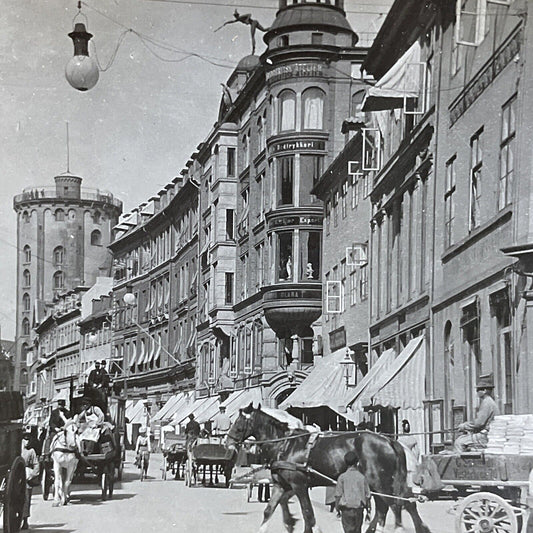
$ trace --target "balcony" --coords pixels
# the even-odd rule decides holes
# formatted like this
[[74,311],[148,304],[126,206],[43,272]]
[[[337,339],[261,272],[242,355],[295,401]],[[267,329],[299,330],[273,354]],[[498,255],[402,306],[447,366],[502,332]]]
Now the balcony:
[[38,203],[44,200],[55,200],[62,201],[76,199],[84,201],[101,203],[110,205],[114,207],[122,209],[122,202],[116,198],[111,193],[98,189],[82,188],[76,197],[67,194],[63,194],[54,186],[47,186],[45,187],[33,187],[24,189],[22,193],[15,196],[13,201],[15,207],[21,203]]

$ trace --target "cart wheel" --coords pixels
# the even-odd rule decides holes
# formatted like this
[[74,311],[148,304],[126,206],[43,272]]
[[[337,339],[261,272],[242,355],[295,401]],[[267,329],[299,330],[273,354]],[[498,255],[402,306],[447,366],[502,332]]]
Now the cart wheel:
[[3,506],[3,527],[4,533],[15,533],[20,531],[25,496],[26,484],[25,465],[24,461],[21,457],[17,457],[14,461],[6,481]]
[[511,505],[498,495],[485,492],[480,492],[467,497],[459,504],[456,522],[456,533],[463,533],[474,532],[485,533],[517,533],[518,529],[517,517]]
[[163,481],[164,480],[166,480],[167,476],[167,458],[165,457],[163,457],[163,463],[161,469],[161,473]]
[[53,479],[52,472],[44,462],[43,464],[43,470],[41,476],[41,487],[43,500],[48,500],[50,494],[50,490],[53,485]]
[[101,494],[102,500],[106,501],[107,500],[109,481],[109,476],[107,471],[103,471],[101,475]]

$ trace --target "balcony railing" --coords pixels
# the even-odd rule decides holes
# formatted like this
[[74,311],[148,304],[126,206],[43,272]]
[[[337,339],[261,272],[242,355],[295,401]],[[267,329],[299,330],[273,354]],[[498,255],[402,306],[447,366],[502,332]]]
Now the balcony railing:
[[24,189],[22,193],[14,196],[14,204],[22,202],[35,201],[45,199],[59,199],[63,200],[76,199],[99,202],[109,204],[122,209],[122,202],[113,196],[110,192],[97,189],[82,188],[79,194],[63,194],[54,186],[48,186],[46,187],[33,187]]

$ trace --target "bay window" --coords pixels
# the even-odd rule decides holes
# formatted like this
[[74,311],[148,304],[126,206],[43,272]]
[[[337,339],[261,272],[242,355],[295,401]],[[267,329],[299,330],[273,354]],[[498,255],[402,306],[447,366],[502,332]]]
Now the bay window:
[[309,88],[302,93],[302,107],[303,129],[323,129],[324,117],[324,92],[317,88]]

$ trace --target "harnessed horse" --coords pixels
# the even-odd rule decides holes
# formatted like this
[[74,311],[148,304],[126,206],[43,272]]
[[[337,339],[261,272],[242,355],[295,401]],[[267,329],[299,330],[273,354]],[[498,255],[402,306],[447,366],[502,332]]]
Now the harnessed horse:
[[419,515],[415,503],[409,499],[413,495],[406,482],[406,459],[401,445],[386,437],[369,431],[351,432],[339,434],[319,434],[300,429],[290,430],[287,423],[282,422],[250,404],[242,410],[228,433],[228,446],[237,447],[252,435],[256,440],[256,444],[261,445],[264,456],[270,465],[274,486],[270,501],[265,510],[259,533],[265,533],[270,519],[278,504],[282,507],[284,524],[289,533],[294,531],[295,520],[288,509],[288,500],[295,494],[299,499],[305,524],[304,533],[316,532],[316,521],[308,491],[309,487],[331,485],[346,468],[343,456],[350,451],[354,451],[359,459],[359,467],[366,478],[371,490],[383,496],[374,494],[376,513],[366,532],[374,533],[377,527],[383,528],[387,511],[390,506],[395,515],[397,528],[401,526],[401,507],[405,508],[410,514],[417,533],[431,533]]
[[70,486],[78,463],[79,451],[79,441],[77,433],[77,425],[73,422],[68,422],[61,431],[60,431],[53,437],[50,449],[53,462],[55,481],[54,501],[53,506],[66,505],[70,498]]

